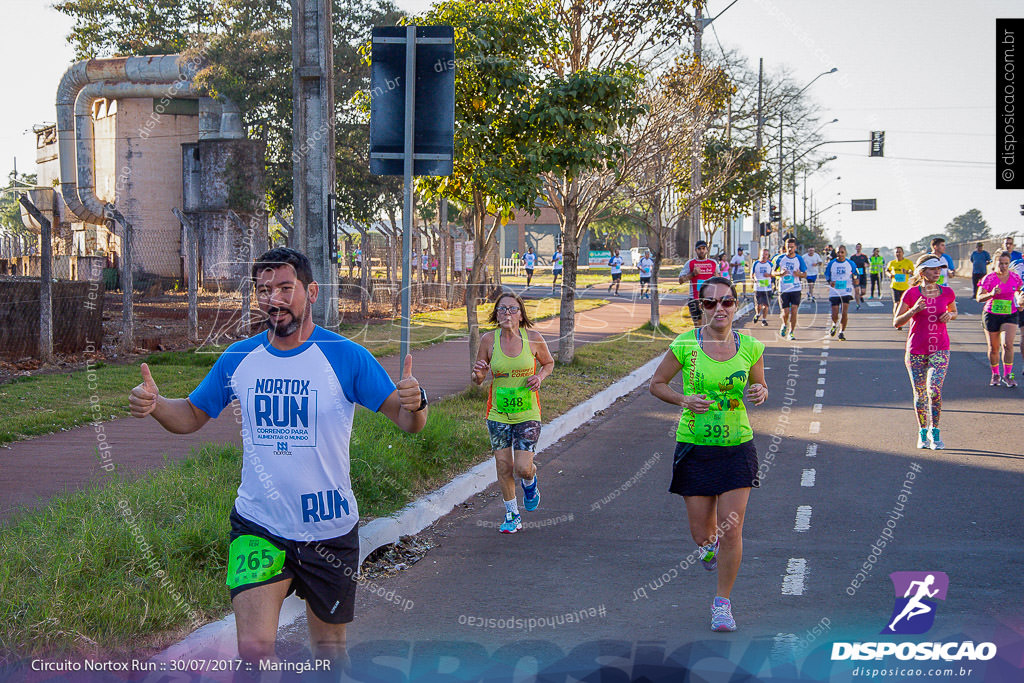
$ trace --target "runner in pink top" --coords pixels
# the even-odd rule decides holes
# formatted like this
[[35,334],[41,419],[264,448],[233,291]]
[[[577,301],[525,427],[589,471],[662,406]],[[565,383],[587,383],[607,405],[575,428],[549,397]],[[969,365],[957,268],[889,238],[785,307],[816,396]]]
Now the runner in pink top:
[[910,286],[903,296],[893,322],[894,327],[900,328],[910,323],[905,361],[911,379],[919,428],[918,448],[943,449],[944,445],[940,437],[939,423],[941,412],[941,392],[950,357],[950,345],[946,324],[957,317],[956,298],[953,289],[937,284],[943,264],[935,255],[925,254],[916,261],[915,274],[909,282]]
[[[1009,387],[1017,386],[1013,373],[1014,342],[1019,320],[1016,295],[1024,286],[1024,281],[1017,273],[1010,270],[1010,253],[1004,250],[996,253],[995,260],[995,270],[987,274],[979,283],[976,296],[977,300],[985,304],[982,316],[982,320],[986,333],[989,360],[992,372],[990,386],[997,386],[1001,383]],[[1000,366],[1000,350],[1002,354],[1002,366]]]

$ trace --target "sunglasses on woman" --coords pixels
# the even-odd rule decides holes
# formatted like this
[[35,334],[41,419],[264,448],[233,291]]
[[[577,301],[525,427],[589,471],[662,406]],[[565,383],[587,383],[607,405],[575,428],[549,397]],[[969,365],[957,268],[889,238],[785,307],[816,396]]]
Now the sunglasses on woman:
[[734,297],[723,297],[719,299],[711,298],[705,298],[701,299],[701,305],[705,310],[710,311],[715,310],[719,303],[721,304],[724,309],[731,309],[736,305],[737,301]]

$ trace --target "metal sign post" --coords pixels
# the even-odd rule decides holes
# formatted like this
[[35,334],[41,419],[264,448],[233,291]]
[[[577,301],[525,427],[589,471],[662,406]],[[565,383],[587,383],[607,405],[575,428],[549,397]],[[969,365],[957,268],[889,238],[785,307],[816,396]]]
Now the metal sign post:
[[405,61],[405,114],[403,160],[404,192],[402,258],[401,330],[400,355],[402,364],[409,351],[410,341],[411,291],[411,266],[413,193],[414,131],[415,121],[416,25],[406,26]]
[[452,173],[454,153],[454,29],[448,26],[412,27],[376,27],[373,31],[371,64],[370,171],[378,175],[404,175],[402,256],[401,337],[400,351],[402,359],[409,353],[410,341],[413,196],[413,175],[448,175]]

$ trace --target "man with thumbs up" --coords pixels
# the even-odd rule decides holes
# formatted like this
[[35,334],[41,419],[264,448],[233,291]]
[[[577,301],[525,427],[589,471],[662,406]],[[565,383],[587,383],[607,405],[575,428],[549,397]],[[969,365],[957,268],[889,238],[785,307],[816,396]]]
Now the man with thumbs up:
[[267,331],[226,348],[201,384],[186,399],[163,398],[148,366],[142,363],[142,382],[130,392],[131,415],[141,418],[151,415],[168,431],[181,434],[193,433],[235,400],[240,401],[243,453],[241,480],[231,519],[227,582],[236,616],[239,655],[248,661],[273,660],[279,610],[285,597],[293,591],[305,600],[312,648],[315,657],[345,659],[345,626],[353,617],[358,555],[358,510],[350,479],[349,441],[356,403],[381,413],[405,432],[420,432],[427,419],[427,397],[412,373],[412,355],[405,357],[401,380],[395,385],[378,362],[364,347],[314,324],[311,306],[320,294],[307,257],[294,249],[276,248],[261,255],[251,267],[259,308],[266,317]]

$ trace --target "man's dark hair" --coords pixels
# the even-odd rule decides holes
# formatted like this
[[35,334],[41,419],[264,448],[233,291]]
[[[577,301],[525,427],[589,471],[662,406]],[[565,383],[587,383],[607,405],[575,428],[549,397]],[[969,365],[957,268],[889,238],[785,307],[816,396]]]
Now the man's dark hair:
[[267,251],[256,259],[253,265],[251,274],[254,282],[257,278],[259,273],[268,269],[275,269],[286,264],[292,266],[300,282],[306,289],[313,280],[313,276],[310,262],[306,255],[294,249],[286,247],[279,247]]
[[794,237],[790,237],[786,239],[786,243],[787,245],[790,243],[796,244],[797,242],[796,238]]
[[931,247],[933,248],[937,245],[941,243],[945,243],[945,239],[941,237],[936,237],[931,240]]

